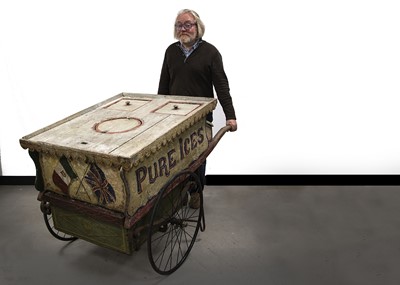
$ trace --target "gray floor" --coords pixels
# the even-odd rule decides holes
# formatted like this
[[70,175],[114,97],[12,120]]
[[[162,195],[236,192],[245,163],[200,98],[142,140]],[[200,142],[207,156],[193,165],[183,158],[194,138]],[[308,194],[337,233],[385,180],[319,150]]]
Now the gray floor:
[[263,186],[235,187],[208,186],[205,191],[206,231],[200,233],[188,259],[176,272],[169,276],[161,276],[154,272],[148,260],[145,246],[130,256],[99,247],[81,240],[68,243],[57,240],[50,235],[45,226],[33,186],[0,186],[0,284],[59,284],[204,284],[309,284],[337,285],[400,284],[400,186],[305,187]]

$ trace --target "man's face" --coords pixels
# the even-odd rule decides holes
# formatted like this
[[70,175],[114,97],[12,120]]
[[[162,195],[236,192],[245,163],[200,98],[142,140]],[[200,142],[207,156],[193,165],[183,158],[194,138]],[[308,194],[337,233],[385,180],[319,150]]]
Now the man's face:
[[185,13],[178,16],[176,20],[175,26],[177,34],[178,39],[185,45],[189,46],[194,44],[197,38],[197,28],[194,17],[189,13]]

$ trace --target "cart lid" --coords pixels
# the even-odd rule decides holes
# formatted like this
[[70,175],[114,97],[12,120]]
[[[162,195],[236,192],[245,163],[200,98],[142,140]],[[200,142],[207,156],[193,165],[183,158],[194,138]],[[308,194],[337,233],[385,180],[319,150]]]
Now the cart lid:
[[45,152],[51,152],[86,161],[102,160],[102,163],[123,165],[130,168],[159,149],[195,123],[205,118],[208,113],[215,109],[217,102],[215,98],[180,96],[170,96],[150,94],[122,93],[39,130],[20,139],[21,146],[32,151]]

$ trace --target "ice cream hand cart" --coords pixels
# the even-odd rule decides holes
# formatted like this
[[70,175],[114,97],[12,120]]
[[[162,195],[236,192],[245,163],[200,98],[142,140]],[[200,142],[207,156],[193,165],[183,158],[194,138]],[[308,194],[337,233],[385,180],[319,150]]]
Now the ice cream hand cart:
[[[130,254],[147,241],[148,258],[155,271],[161,274],[170,274],[182,265],[192,248],[199,230],[203,231],[205,227],[203,200],[199,178],[194,172],[205,160],[229,127],[223,127],[213,138],[211,129],[206,120],[206,115],[216,108],[216,99],[209,98],[122,93],[19,139],[21,146],[28,150],[36,169],[35,187],[39,192],[38,198],[46,226],[52,235],[61,240],[72,240],[79,238],[107,248]],[[200,193],[200,208],[196,209],[189,207],[189,201],[195,192]]]

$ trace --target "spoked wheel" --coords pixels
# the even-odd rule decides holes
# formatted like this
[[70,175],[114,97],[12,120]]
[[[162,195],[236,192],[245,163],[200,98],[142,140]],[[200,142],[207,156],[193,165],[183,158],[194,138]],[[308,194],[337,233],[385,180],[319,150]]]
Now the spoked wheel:
[[[149,231],[147,244],[149,260],[154,270],[160,274],[167,275],[172,273],[178,269],[186,259],[195,242],[201,224],[201,220],[203,213],[203,198],[199,178],[195,173],[188,171],[183,171],[174,176],[160,191],[154,206],[149,227]],[[194,209],[189,206],[191,197],[198,196],[200,200],[198,209]]]
[[52,235],[56,238],[63,241],[72,241],[78,239],[75,237],[67,234],[57,230],[54,226],[53,216],[52,215],[50,206],[48,202],[46,202],[42,201],[41,206],[40,206],[44,216],[44,220],[47,228]]

